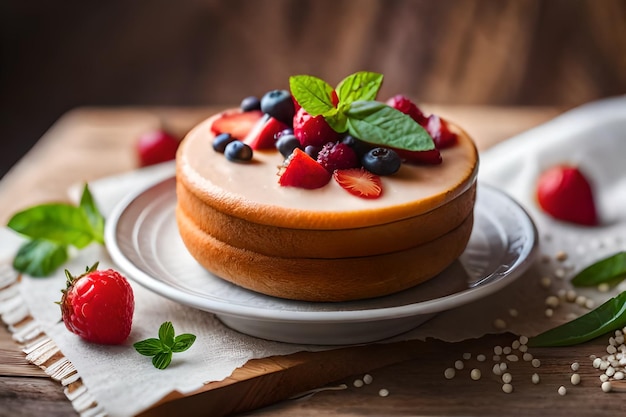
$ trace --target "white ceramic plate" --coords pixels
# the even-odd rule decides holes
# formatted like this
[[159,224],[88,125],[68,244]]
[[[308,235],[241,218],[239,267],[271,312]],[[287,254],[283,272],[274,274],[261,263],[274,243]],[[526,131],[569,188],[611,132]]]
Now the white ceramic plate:
[[170,178],[131,195],[119,204],[108,219],[105,234],[106,244],[113,260],[127,276],[150,290],[185,305],[214,313],[226,325],[243,333],[267,339],[294,343],[338,345],[371,342],[400,334],[418,326],[437,313],[457,307],[489,295],[509,284],[527,269],[536,251],[537,233],[533,222],[521,207],[504,193],[488,186],[480,185],[477,194],[474,226],[468,246],[459,260],[436,278],[408,290],[392,295],[369,300],[335,303],[315,303],[286,300],[267,296],[243,289],[219,278],[203,269],[188,253],[179,235],[174,213],[176,203],[175,178]]

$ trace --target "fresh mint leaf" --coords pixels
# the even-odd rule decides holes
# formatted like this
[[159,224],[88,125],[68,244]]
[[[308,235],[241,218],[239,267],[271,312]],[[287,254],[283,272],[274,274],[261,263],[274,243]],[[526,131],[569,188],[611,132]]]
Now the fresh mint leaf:
[[337,95],[340,103],[346,104],[350,104],[356,101],[371,101],[375,100],[383,81],[383,75],[378,73],[362,71],[350,75],[342,80],[336,88]]
[[323,114],[323,116],[331,128],[337,132],[342,133],[347,131],[347,117],[343,111],[338,108],[333,108],[332,110]]
[[426,151],[434,148],[434,143],[427,131],[407,115],[383,103],[372,101],[356,101],[351,104],[346,112],[348,130],[351,135],[369,143],[413,151]]
[[595,286],[603,283],[607,283],[611,284],[616,283],[626,278],[626,252],[622,251],[598,261],[585,268],[573,277],[571,281],[574,286]]
[[324,81],[316,77],[305,75],[290,76],[289,82],[291,93],[301,107],[302,107],[313,117],[329,112],[334,108],[332,101],[332,96],[333,88]]
[[49,204],[37,205],[17,213],[9,220],[8,227],[25,236],[35,239],[43,239],[65,245],[71,245],[81,249],[85,247],[93,241],[94,233],[85,213],[81,208],[62,203],[51,203]]
[[145,356],[151,356],[153,365],[158,369],[165,369],[171,362],[173,354],[188,350],[192,346],[196,339],[195,335],[187,333],[175,336],[175,331],[171,322],[168,321],[161,324],[158,331],[159,339],[151,338],[138,342],[133,345],[137,352]]
[[569,346],[582,343],[593,339],[606,333],[626,326],[626,290],[588,313],[574,320],[540,334],[529,339],[528,346],[532,347],[565,346]]
[[176,353],[185,351],[190,348],[195,341],[196,340],[196,336],[192,334],[182,334],[175,337],[174,343],[172,347],[172,352],[176,352]]
[[91,227],[94,241],[104,245],[104,226],[105,220],[98,208],[89,189],[88,184],[85,184],[83,190],[79,206],[84,212]]
[[68,257],[67,246],[46,240],[36,239],[27,242],[21,245],[13,261],[13,268],[18,271],[34,277],[42,277],[47,276],[67,261]]

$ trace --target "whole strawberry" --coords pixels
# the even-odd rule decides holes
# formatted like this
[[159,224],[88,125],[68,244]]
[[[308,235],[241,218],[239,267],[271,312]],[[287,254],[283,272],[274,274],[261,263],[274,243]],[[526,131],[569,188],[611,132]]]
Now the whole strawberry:
[[126,340],[131,330],[134,307],[134,297],[132,289],[127,280],[114,269],[97,270],[98,263],[96,263],[83,274],[77,277],[72,276],[69,271],[65,271],[67,279],[67,288],[62,291],[63,295],[60,303],[63,320],[67,329],[90,342],[105,344],[121,344]]
[[177,149],[180,141],[167,131],[159,129],[146,132],[139,137],[136,145],[139,165],[143,167],[175,159]]
[[564,165],[557,165],[543,172],[538,179],[537,188],[537,200],[540,206],[546,213],[559,220],[590,226],[597,225],[598,221],[592,188],[587,179],[577,167]]

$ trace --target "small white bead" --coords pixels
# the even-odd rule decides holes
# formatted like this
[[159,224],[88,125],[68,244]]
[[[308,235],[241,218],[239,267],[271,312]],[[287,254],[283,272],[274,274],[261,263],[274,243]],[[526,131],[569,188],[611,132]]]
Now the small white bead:
[[456,372],[454,368],[446,368],[444,372],[444,377],[447,379],[451,379],[455,377]]
[[549,276],[545,276],[541,278],[540,283],[541,286],[546,289],[550,287],[552,282],[551,278]]
[[523,356],[523,360],[527,362],[532,361],[533,359],[533,355],[530,353],[524,353]]
[[519,314],[517,310],[513,308],[512,308],[508,310],[510,316],[513,317],[518,317]]
[[577,385],[580,383],[581,379],[579,374],[575,373],[571,375],[570,381],[572,385]]
[[598,285],[597,288],[599,292],[603,292],[604,293],[609,291],[610,289],[610,285],[607,283],[602,283]]
[[503,392],[508,393],[506,394],[513,392],[513,386],[511,384],[507,383],[506,383],[502,385],[502,388]]
[[486,361],[486,356],[483,354],[479,354],[480,355],[477,355],[476,359],[478,360],[476,361],[482,362]]
[[527,344],[529,339],[528,338],[528,337],[523,335],[521,336],[520,336],[519,340],[521,345],[525,345]]
[[540,367],[541,363],[539,359],[535,358],[536,359],[532,359],[531,363],[533,367],[537,368]]
[[549,308],[547,308],[544,313],[546,317],[550,318],[551,317],[552,317],[554,313],[553,309]]
[[495,362],[499,362],[501,360],[501,356],[499,355],[494,355],[493,354],[492,359]]
[[502,355],[503,351],[503,348],[500,346],[495,346],[494,349],[494,354],[497,355]]
[[387,397],[389,395],[389,391],[388,390],[383,388],[384,389],[380,389],[378,395],[379,393],[379,396],[383,397]]
[[552,295],[545,298],[545,305],[553,309],[559,306],[560,302],[558,297]]
[[577,295],[576,291],[569,289],[571,290],[566,291],[565,298],[568,302],[574,302],[577,296]]
[[565,269],[561,268],[557,268],[554,272],[554,274],[556,277],[561,279],[564,278],[566,273]]
[[607,393],[611,391],[612,389],[612,385],[610,381],[606,381],[602,383],[601,388],[603,392]]
[[502,375],[502,372],[500,368],[499,364],[494,364],[492,370],[493,374],[498,375],[498,376]]
[[624,372],[620,371],[617,371],[613,376],[614,379],[617,380],[623,380],[625,376]]
[[506,359],[511,362],[517,362],[519,360],[518,356],[514,354],[511,354],[506,356]]
[[472,369],[470,376],[472,380],[479,380],[481,377],[481,372],[480,370],[475,368],[476,369]]
[[538,374],[536,373],[535,373],[531,376],[531,380],[533,384],[538,384],[540,382],[540,378]]
[[511,348],[515,350],[519,349],[520,345],[521,347],[521,342],[520,344],[519,340],[516,340],[512,342]]
[[363,380],[359,379],[355,379],[353,383],[353,386],[359,388],[363,386],[364,384]]
[[461,370],[464,369],[464,364],[461,360],[457,360],[456,362],[455,360],[454,366],[457,370]]
[[612,377],[615,373],[615,368],[614,368],[611,366],[610,366],[605,370],[605,374],[610,377]]
[[525,344],[523,344],[519,347],[519,351],[523,353],[527,352],[528,348],[529,347]]
[[566,395],[567,391],[567,390],[564,386],[560,386],[558,389],[558,394],[562,396]]
[[585,303],[584,307],[590,310],[591,310],[595,308],[595,301],[593,300],[594,299],[588,298]]
[[495,328],[501,330],[506,329],[507,326],[505,321],[503,319],[499,318],[495,320],[494,319],[493,325]]
[[577,305],[581,306],[585,306],[587,299],[587,297],[580,295],[576,297],[575,302]]
[[468,360],[471,359],[471,353],[466,352],[465,354],[464,352],[462,356],[464,360]]
[[508,346],[507,346],[503,348],[503,354],[507,355],[511,353],[512,352],[512,348]]
[[563,262],[568,259],[568,254],[564,251],[560,251],[556,253],[555,258],[557,261],[562,262]]
[[503,362],[499,364],[499,367],[502,372],[506,371],[508,369],[508,365],[505,363]]
[[575,372],[579,370],[579,363],[577,362],[573,362],[571,365],[571,366],[572,371],[576,371]]
[[507,372],[502,375],[502,381],[505,383],[511,383],[512,381],[512,376],[511,374]]
[[608,381],[609,379],[609,377],[605,374],[601,374],[599,377],[599,378],[601,381],[602,382]]
[[370,384],[373,382],[373,377],[369,374],[365,374],[363,377],[363,381],[364,383],[369,385]]

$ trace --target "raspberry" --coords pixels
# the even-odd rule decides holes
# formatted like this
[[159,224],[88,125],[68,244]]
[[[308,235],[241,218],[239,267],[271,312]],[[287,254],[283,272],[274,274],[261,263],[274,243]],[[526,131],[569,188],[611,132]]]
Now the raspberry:
[[354,150],[346,144],[341,142],[330,142],[325,144],[319,152],[317,158],[317,162],[323,166],[330,173],[338,169],[342,169],[355,168],[359,166],[358,158]]
[[418,108],[416,104],[407,97],[399,94],[392,97],[388,100],[386,104],[410,116],[414,120],[421,125],[423,125],[426,123],[427,119],[423,112]]

